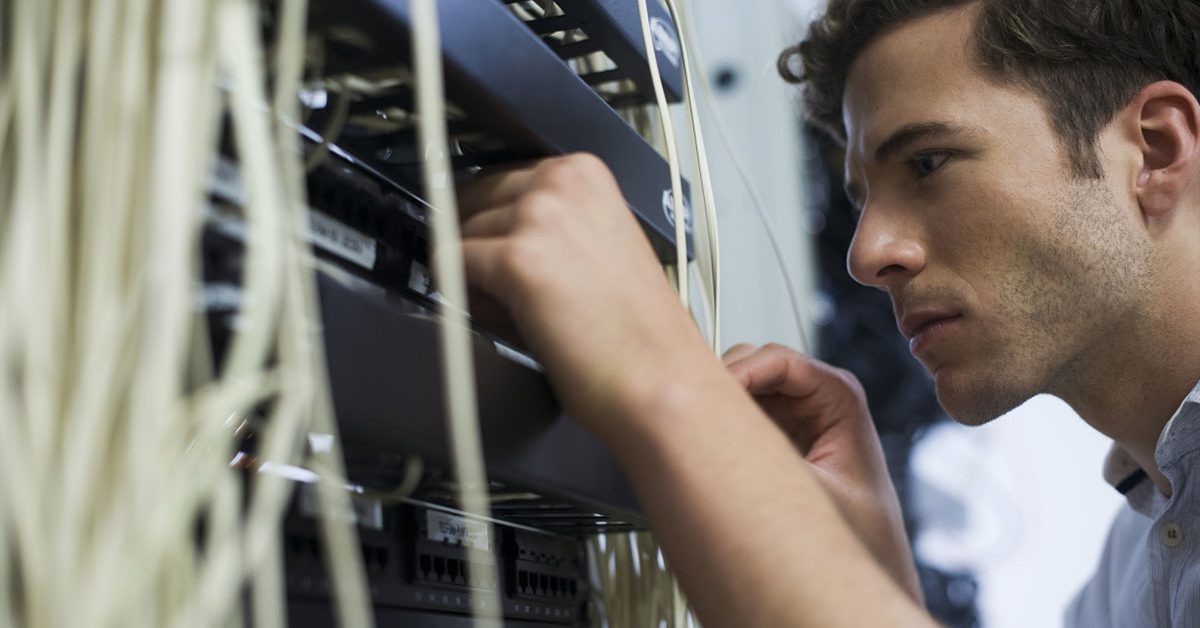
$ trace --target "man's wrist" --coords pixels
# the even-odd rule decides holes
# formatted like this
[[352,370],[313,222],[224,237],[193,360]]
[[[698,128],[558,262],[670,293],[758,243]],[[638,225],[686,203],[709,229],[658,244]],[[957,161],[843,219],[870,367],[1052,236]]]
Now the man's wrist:
[[728,375],[713,355],[702,344],[697,348],[673,351],[670,359],[647,362],[640,367],[623,372],[623,382],[616,387],[616,396],[607,416],[597,417],[590,422],[597,436],[616,452],[626,451],[648,445],[681,429],[692,429],[686,425],[688,416],[698,416],[703,406],[722,395],[721,388],[729,388],[724,394],[742,395],[742,390]]

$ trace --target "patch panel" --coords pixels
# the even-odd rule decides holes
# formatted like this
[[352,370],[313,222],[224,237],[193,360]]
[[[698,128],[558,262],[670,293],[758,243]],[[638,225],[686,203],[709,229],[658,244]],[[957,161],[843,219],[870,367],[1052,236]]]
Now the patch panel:
[[[480,599],[475,592],[485,589],[500,589],[505,622],[515,626],[525,621],[569,625],[585,624],[587,585],[580,544],[574,539],[507,525],[479,523],[477,530],[487,529],[490,539],[501,551],[495,553],[480,551],[431,532],[428,521],[442,521],[461,526],[467,519],[451,511],[405,503],[383,509],[379,526],[359,526],[360,545],[377,619],[396,611],[433,611],[464,616]],[[322,561],[322,543],[317,523],[304,508],[294,508],[285,522],[284,550],[289,598],[315,607],[317,613],[330,613],[331,592]],[[300,486],[301,495],[312,487]]]
[[588,593],[586,582],[578,576],[587,568],[579,543],[556,536],[545,536],[509,534],[505,536],[502,554],[504,559],[506,594],[520,604],[585,604]]
[[[378,625],[463,626],[486,590],[500,594],[506,626],[586,625],[589,592],[581,539],[590,534],[638,529],[646,525],[631,488],[601,442],[562,414],[539,365],[478,327],[472,335],[486,471],[495,495],[492,521],[474,522],[457,512],[446,433],[435,283],[429,269],[430,235],[420,178],[421,157],[415,132],[407,0],[315,1],[310,4],[308,65],[301,97],[306,109],[296,129],[304,139],[306,187],[327,371],[350,481],[361,486],[399,486],[397,461],[414,455],[424,459],[426,480],[401,504],[369,506],[379,517],[359,518],[360,552]],[[460,183],[493,165],[579,151],[594,153],[607,163],[660,258],[674,262],[675,236],[667,194],[671,188],[666,161],[628,124],[619,109],[652,102],[648,66],[635,4],[628,0],[439,0],[451,162]],[[235,163],[221,162],[211,182],[209,225],[204,241],[205,307],[218,363],[228,331],[238,324],[241,272],[240,205],[244,201]],[[283,538],[291,627],[333,624],[320,529],[304,507],[289,514]],[[664,9],[651,2],[657,59],[672,100],[683,90],[675,55],[678,43]],[[270,8],[264,12],[264,34],[271,35]]]
[[[445,0],[439,1],[453,165],[465,177],[475,167],[581,151],[594,153],[610,167],[632,211],[637,215],[661,258],[673,260],[675,233],[664,197],[672,188],[666,160],[631,128],[613,107],[629,103],[609,101],[630,94],[600,89],[611,80],[590,85],[538,35],[512,13],[504,3],[475,0]],[[354,3],[314,2],[309,27],[323,44],[327,88],[320,94],[323,105],[312,112],[308,128],[331,128],[343,103],[350,113],[335,143],[388,178],[417,188],[419,159],[415,150],[409,63],[411,17],[407,0],[366,0]],[[634,49],[636,45],[614,34],[629,28],[628,3],[558,2],[561,9],[581,16],[595,10],[584,26],[611,35],[597,38],[625,43],[605,47],[606,52],[622,47]],[[639,64],[629,61],[625,66],[632,77]],[[659,16],[664,29],[670,22]],[[665,48],[670,37],[661,36]]]
[[[326,352],[336,413],[347,452],[364,460],[383,460],[390,454],[419,454],[434,463],[448,464],[438,366],[441,350],[436,337],[432,280],[426,261],[429,243],[424,207],[413,195],[352,160],[335,157],[307,177],[314,227],[314,251],[329,262],[318,277]],[[544,497],[495,505],[498,518],[567,535],[628,528],[642,523],[634,496],[614,462],[598,440],[562,414],[536,364],[481,332],[474,337],[485,451],[492,479]],[[212,185],[210,223],[203,245],[205,284],[201,305],[208,311],[214,356],[222,355],[225,341],[237,320],[241,270],[240,188],[235,164],[218,164]],[[370,263],[364,263],[362,252],[368,247]]]

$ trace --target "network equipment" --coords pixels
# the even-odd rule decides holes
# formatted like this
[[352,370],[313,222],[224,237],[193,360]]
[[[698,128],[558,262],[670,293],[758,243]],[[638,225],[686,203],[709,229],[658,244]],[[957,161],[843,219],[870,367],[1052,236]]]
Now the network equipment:
[[[421,183],[410,52],[413,23],[408,0],[318,1],[310,4],[304,98],[309,110],[296,127],[305,139],[311,246],[318,259],[318,284],[328,372],[353,501],[352,507],[378,625],[465,626],[483,591],[499,594],[506,625],[586,624],[589,590],[584,536],[645,527],[639,506],[616,464],[599,441],[562,415],[536,363],[478,326],[472,336],[492,520],[478,520],[458,510],[445,423],[437,313],[443,304],[430,270],[430,218]],[[621,115],[622,108],[655,101],[637,6],[634,0],[442,0],[438,3],[453,165],[457,179],[466,180],[482,167],[581,150],[603,158],[664,262],[677,255],[671,179],[666,160]],[[205,299],[214,351],[219,356],[240,315],[241,248],[247,236],[238,217],[247,192],[228,141],[211,178],[204,251]],[[304,469],[272,468],[301,484],[285,521],[286,576],[291,626],[327,626],[333,621],[331,581],[322,564],[314,492]],[[662,83],[669,98],[678,99],[683,90],[680,43],[668,12],[651,2],[650,25]],[[242,447],[248,466],[256,454],[252,438]],[[264,31],[274,28],[272,12],[265,11]]]

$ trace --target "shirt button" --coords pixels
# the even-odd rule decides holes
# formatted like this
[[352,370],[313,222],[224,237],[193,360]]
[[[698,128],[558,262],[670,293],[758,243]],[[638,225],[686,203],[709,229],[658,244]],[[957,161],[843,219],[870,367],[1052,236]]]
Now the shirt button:
[[1162,527],[1160,534],[1162,542],[1168,547],[1172,548],[1176,547],[1182,543],[1184,539],[1184,533],[1183,528],[1178,524],[1173,522],[1167,524]]

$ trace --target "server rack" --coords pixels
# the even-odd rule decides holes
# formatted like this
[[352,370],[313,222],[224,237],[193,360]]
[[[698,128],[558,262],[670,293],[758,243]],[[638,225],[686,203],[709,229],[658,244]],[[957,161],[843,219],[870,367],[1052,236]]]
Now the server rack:
[[[300,129],[310,150],[329,153],[307,176],[313,248],[319,259],[318,286],[330,383],[351,482],[367,490],[401,483],[406,463],[418,456],[426,470],[413,495],[397,501],[355,496],[355,510],[376,618],[380,625],[465,626],[478,589],[498,588],[508,626],[586,623],[587,575],[581,538],[590,533],[639,529],[645,522],[629,485],[601,443],[562,414],[537,364],[481,328],[475,330],[474,347],[486,468],[495,500],[492,521],[472,521],[455,511],[442,393],[436,290],[428,269],[429,232],[413,128],[394,122],[411,116],[413,95],[407,79],[411,25],[408,0],[316,0],[310,5],[309,38],[322,46],[322,65],[309,79],[329,78],[331,86],[348,76],[369,78],[369,90],[328,90]],[[439,0],[454,166],[459,177],[468,179],[479,167],[577,151],[592,152],[606,162],[662,259],[673,259],[675,230],[668,216],[670,183],[666,161],[618,115],[616,108],[653,101],[635,0],[556,0],[544,16],[512,10],[517,0]],[[236,164],[223,158],[215,168],[205,246],[206,304],[217,354],[237,319],[241,234],[236,208],[243,199]],[[302,483],[285,525],[285,552],[291,626],[331,626],[330,589],[319,559],[320,549],[309,488]],[[650,2],[656,57],[668,94],[676,100],[681,90],[677,37],[666,11]],[[498,564],[499,581],[465,581],[463,563]],[[571,60],[602,51],[609,63],[590,69]],[[332,141],[313,129],[342,128]]]

